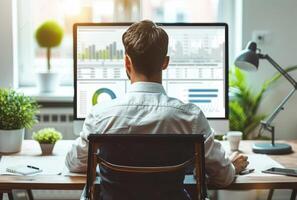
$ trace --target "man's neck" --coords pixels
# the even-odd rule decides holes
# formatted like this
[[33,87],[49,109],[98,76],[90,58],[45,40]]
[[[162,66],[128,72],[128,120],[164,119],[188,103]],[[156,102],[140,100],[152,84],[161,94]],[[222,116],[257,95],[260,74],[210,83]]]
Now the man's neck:
[[133,77],[131,77],[131,82],[132,84],[136,82],[151,82],[160,83],[161,85],[162,81],[162,74],[158,74],[154,76],[148,77],[145,76],[140,74],[141,75],[137,75]]

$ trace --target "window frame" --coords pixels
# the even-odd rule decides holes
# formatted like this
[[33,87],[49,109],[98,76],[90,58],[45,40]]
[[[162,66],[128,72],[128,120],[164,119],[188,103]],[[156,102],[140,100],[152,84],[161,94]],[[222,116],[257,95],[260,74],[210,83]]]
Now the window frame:
[[[30,5],[29,1],[22,4],[21,1],[13,0],[14,4],[13,6],[15,11],[15,16],[16,20],[14,29],[13,33],[18,35],[14,41],[16,44],[18,40],[19,41],[25,42],[26,45],[18,45],[17,52],[14,56],[14,60],[18,61],[16,68],[13,73],[14,81],[12,82],[17,82],[14,87],[28,87],[37,88],[36,84],[29,83],[23,80],[23,76],[27,75],[25,71],[26,67],[20,65],[33,65],[34,61],[31,59],[35,57],[34,56],[34,42],[35,44],[34,37],[30,35],[22,36],[19,33],[19,17],[20,19],[19,13],[16,13],[16,10],[20,12],[21,8],[20,7],[24,5],[29,9]],[[236,12],[242,5],[242,0],[227,0],[229,1],[217,0],[219,1],[218,5],[218,9],[220,13],[217,14],[223,19],[217,20],[227,22],[230,28],[229,33],[230,38],[235,38],[229,41],[229,65],[234,57],[235,53],[241,46],[241,36],[234,32],[240,32],[241,28],[240,24],[241,24],[242,20],[238,19],[238,16],[242,16],[242,8],[240,12]],[[74,87],[73,81],[67,83],[61,84],[61,86]],[[33,54],[30,60],[30,56],[24,56],[23,52],[27,52],[26,55]],[[142,4],[140,4],[140,13],[142,19],[142,13]],[[70,71],[73,71],[73,66],[69,67]],[[30,27],[33,31],[32,22]],[[240,26],[235,28],[235,25]],[[10,1],[6,0],[4,1]],[[19,73],[16,72],[19,71]]]

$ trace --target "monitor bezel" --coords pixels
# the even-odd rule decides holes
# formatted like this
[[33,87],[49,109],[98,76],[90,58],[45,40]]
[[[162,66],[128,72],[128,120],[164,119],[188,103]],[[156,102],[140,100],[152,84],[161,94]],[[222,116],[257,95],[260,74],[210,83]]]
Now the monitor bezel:
[[[218,27],[219,26],[224,27],[225,31],[225,117],[207,117],[208,120],[228,120],[229,118],[229,94],[228,96],[229,88],[229,79],[228,75],[229,69],[229,44],[228,25],[227,23],[223,23],[219,22],[221,23],[156,23],[157,25],[162,26],[214,26]],[[127,26],[127,27],[134,23],[130,22],[128,23],[75,23],[73,26],[73,60],[74,68],[73,66],[74,73],[73,71],[74,79],[74,96],[73,98],[74,120],[85,120],[85,118],[78,118],[77,115],[77,31],[78,27],[83,26]]]

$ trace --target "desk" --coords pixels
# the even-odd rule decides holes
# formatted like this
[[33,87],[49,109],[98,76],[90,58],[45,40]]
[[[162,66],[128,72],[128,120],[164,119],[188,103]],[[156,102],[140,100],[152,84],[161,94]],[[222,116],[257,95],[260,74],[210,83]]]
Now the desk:
[[[23,189],[45,189],[68,190],[78,190],[83,188],[85,184],[85,177],[81,176],[50,175],[24,176],[14,176],[0,175],[0,190]],[[266,174],[265,176],[259,176],[251,174],[243,176],[237,176],[236,181],[226,188],[220,188],[209,186],[210,189],[227,189],[234,190],[257,189],[297,189],[297,177],[292,177]],[[294,153],[288,155],[278,156],[269,156],[273,159],[286,167],[297,168],[297,139],[292,141],[284,141],[292,146]],[[13,155],[18,156],[37,156],[41,154],[40,148],[37,142],[30,140],[25,140],[23,144],[21,152]],[[53,156],[62,157],[60,156],[65,156],[73,141],[68,141],[64,140],[58,142],[55,147]],[[242,153],[252,154],[251,147],[254,141],[242,141],[240,145]],[[186,176],[185,181],[186,188],[194,186],[195,181],[192,176]],[[222,141],[223,147],[228,148],[228,144]],[[47,162],[45,155],[44,162]]]

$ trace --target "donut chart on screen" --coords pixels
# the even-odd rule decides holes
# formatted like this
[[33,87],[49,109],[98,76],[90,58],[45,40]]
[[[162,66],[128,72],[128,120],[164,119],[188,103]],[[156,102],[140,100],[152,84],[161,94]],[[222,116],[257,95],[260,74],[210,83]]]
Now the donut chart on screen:
[[112,98],[110,99],[115,99],[116,97],[115,93],[111,90],[107,88],[101,88],[97,90],[96,90],[94,94],[93,93],[92,101],[92,105],[95,105],[101,102],[98,102],[98,96],[99,98],[101,94],[107,94]]

